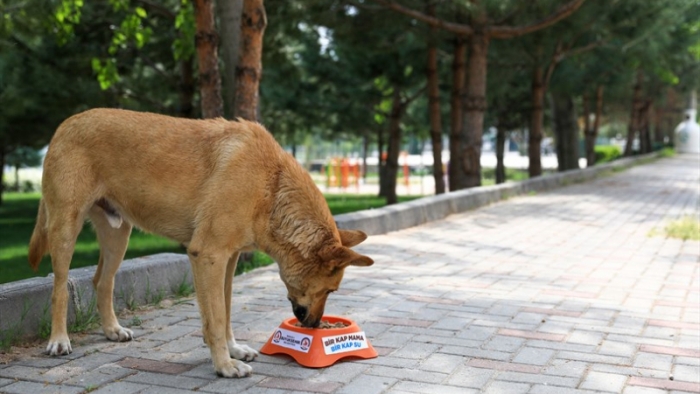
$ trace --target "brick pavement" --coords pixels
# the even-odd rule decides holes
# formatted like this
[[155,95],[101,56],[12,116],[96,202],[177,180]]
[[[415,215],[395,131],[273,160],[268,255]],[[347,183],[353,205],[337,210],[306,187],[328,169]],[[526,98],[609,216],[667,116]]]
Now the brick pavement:
[[[202,340],[195,300],[165,301],[161,307],[122,316],[122,322],[135,323],[136,340],[128,343],[109,343],[98,331],[73,337],[73,355],[54,359],[40,354],[44,343],[16,350],[15,360],[0,366],[0,393],[213,393],[236,392],[257,393],[308,392],[331,393],[592,393],[607,392],[633,394],[700,392],[700,242],[655,237],[668,221],[685,215],[700,216],[700,163],[697,156],[682,156],[643,165],[593,181],[539,194],[515,198],[429,224],[371,238],[358,249],[376,259],[370,269],[348,269],[341,290],[330,297],[326,313],[349,316],[361,326],[381,356],[370,360],[343,362],[324,369],[304,369],[285,356],[261,356],[252,363],[253,377],[233,380],[217,378]],[[234,279],[234,330],[238,340],[258,349],[282,319],[292,315],[275,265]]]

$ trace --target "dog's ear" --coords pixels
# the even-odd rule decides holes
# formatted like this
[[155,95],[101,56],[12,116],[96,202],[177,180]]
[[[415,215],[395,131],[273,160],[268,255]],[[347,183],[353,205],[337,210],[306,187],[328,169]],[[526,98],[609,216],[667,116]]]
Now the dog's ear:
[[360,254],[344,246],[338,245],[332,245],[323,248],[319,253],[319,255],[322,259],[325,265],[332,271],[346,267],[350,265],[359,266],[371,266],[374,262],[370,257]]
[[359,244],[365,240],[367,236],[364,232],[357,230],[345,230],[339,229],[339,232],[342,245],[349,248]]

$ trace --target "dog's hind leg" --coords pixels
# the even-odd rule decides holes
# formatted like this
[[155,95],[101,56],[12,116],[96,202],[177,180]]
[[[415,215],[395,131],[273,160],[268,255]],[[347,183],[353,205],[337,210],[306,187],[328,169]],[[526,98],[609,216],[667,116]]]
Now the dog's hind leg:
[[129,329],[122,327],[116,317],[113,306],[114,277],[122,261],[127,248],[129,237],[133,226],[127,222],[110,220],[109,214],[100,207],[93,205],[89,212],[89,217],[94,227],[100,247],[100,258],[93,282],[97,295],[97,304],[104,332],[107,338],[113,341],[127,341],[133,339],[133,332]]
[[84,211],[72,204],[47,204],[49,214],[48,237],[49,250],[54,277],[54,285],[52,293],[51,334],[46,350],[47,354],[54,356],[59,355],[70,354],[72,350],[67,330],[68,290],[68,277],[70,265],[77,237],[84,221]]
[[231,257],[228,262],[225,279],[224,288],[226,316],[228,328],[227,335],[227,343],[230,355],[233,358],[246,361],[252,361],[258,356],[258,352],[246,345],[241,345],[236,343],[231,323],[232,282],[235,272],[240,253],[234,253]]

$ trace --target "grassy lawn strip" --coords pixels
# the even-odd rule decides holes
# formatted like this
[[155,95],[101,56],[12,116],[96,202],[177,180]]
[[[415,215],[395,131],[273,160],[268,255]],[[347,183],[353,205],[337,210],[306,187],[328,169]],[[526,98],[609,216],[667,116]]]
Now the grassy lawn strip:
[[[27,256],[28,243],[35,223],[40,194],[5,193],[4,204],[0,206],[0,284],[37,276],[45,276],[52,271],[49,256],[44,257],[37,273],[33,272],[28,265]],[[131,236],[125,258],[126,259],[167,252],[186,253],[183,247],[170,240],[134,229]],[[337,214],[384,206],[384,199],[371,195],[327,195],[327,200],[332,213]],[[90,224],[86,223],[78,238],[71,266],[73,268],[95,265],[99,257],[99,246]],[[249,261],[240,261],[237,268],[237,274],[272,263],[272,259],[261,252],[255,252]],[[398,198],[402,201],[418,198],[418,196]]]

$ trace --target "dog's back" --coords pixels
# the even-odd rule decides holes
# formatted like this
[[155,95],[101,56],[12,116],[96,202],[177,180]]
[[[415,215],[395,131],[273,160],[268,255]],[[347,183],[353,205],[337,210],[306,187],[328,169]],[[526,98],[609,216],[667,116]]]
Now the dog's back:
[[[231,189],[244,188],[253,194],[260,191],[267,175],[278,162],[286,160],[285,154],[267,131],[257,123],[245,121],[227,121],[223,119],[199,120],[183,119],[154,114],[112,109],[94,109],[71,117],[60,126],[51,142],[44,164],[43,192],[47,199],[70,200],[79,195],[78,203],[86,206],[102,199],[116,212],[130,222],[146,230],[163,235],[184,243],[188,241],[200,207],[215,194],[230,193]],[[239,173],[248,173],[246,184],[232,184]]]

